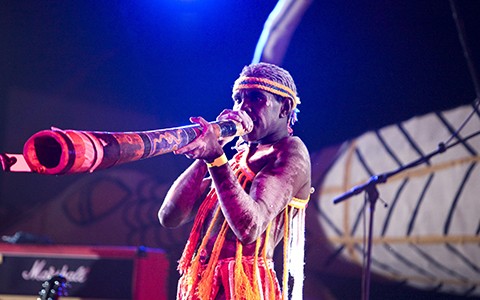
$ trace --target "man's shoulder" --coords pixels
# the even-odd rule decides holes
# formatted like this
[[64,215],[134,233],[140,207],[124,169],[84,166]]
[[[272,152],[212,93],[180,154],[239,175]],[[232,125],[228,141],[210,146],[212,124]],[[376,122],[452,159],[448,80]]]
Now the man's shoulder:
[[297,152],[299,153],[308,155],[308,150],[305,144],[300,137],[296,136],[289,136],[282,139],[278,142],[279,149],[282,151],[291,152]]

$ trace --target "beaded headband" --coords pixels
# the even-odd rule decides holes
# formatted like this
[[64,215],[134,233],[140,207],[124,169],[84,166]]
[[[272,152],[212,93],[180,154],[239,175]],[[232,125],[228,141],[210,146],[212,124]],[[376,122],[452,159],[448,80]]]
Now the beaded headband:
[[248,77],[242,76],[236,80],[233,89],[233,93],[235,93],[240,89],[252,89],[254,88],[264,90],[277,95],[293,99],[293,108],[294,110],[299,103],[300,105],[300,100],[295,94],[293,90],[286,86],[277,82],[265,78],[255,77]]

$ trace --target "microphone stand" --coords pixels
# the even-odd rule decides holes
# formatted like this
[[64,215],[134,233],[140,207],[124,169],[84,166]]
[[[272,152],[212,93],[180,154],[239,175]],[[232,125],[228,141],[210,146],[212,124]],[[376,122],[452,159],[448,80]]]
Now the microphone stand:
[[373,225],[375,206],[376,202],[379,197],[379,193],[377,189],[377,185],[386,182],[391,177],[408,169],[415,167],[424,163],[428,163],[432,157],[444,152],[448,149],[468,140],[480,134],[480,130],[468,136],[462,140],[461,139],[454,143],[448,146],[446,146],[443,142],[439,144],[437,149],[426,156],[420,158],[406,165],[401,167],[396,170],[373,176],[365,183],[354,187],[345,193],[333,199],[333,203],[337,204],[344,201],[353,196],[365,191],[365,199],[369,201],[370,207],[369,226],[367,244],[367,258],[362,281],[362,300],[369,300],[371,272],[372,237],[373,229]]

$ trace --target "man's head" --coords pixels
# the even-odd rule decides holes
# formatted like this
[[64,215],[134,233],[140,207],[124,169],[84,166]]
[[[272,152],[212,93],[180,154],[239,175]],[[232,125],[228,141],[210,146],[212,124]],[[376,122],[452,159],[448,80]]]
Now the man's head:
[[299,103],[295,84],[290,74],[285,70],[277,66],[266,63],[258,63],[244,67],[239,77],[235,82],[232,93],[234,103],[234,110],[240,110],[244,111],[251,117],[254,124],[254,129],[251,133],[244,136],[245,141],[256,141],[260,143],[269,143],[277,140],[286,134],[292,134],[291,126],[296,120],[296,107]]
[[301,101],[297,95],[297,91],[295,83],[289,72],[278,66],[267,63],[256,63],[244,67],[234,85],[232,96],[234,97],[236,93],[240,89],[257,88],[272,93],[279,102],[282,102],[289,99],[291,108],[289,115],[289,124],[292,125],[297,121],[297,113],[300,111],[296,108]]

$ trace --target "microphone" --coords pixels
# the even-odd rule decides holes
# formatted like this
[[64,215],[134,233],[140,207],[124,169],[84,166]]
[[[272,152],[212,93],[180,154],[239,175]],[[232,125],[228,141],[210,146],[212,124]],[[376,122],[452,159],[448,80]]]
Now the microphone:
[[[94,131],[62,130],[57,128],[41,131],[31,136],[24,145],[23,153],[26,161],[32,172],[51,175],[92,172],[98,169],[105,169],[120,164],[152,157],[174,151],[192,142],[202,131],[201,126],[196,124],[186,126],[157,130],[129,132],[108,132]],[[218,139],[235,136],[241,136],[249,133],[237,122],[231,120],[210,122]]]
[[333,199],[333,204],[337,204],[347,199],[364,191],[368,191],[375,188],[378,183],[385,183],[387,178],[386,175],[383,174],[381,175],[372,176],[366,183],[356,186],[352,188],[348,191],[341,195]]

